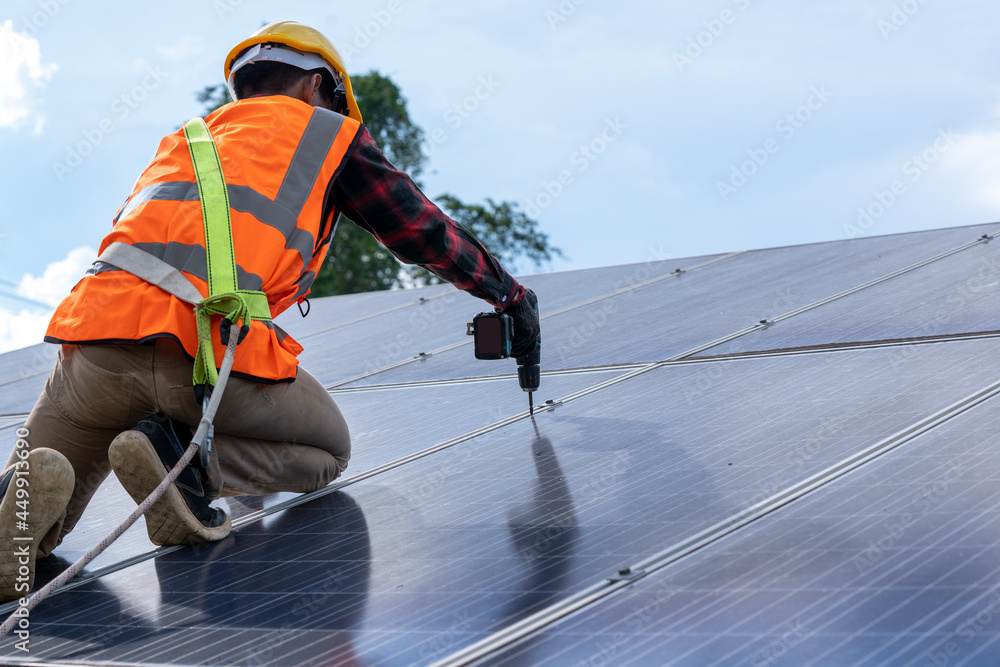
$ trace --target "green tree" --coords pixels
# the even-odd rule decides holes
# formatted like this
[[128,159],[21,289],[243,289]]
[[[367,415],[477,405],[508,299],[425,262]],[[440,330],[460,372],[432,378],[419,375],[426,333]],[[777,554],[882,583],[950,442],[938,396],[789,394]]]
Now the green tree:
[[[466,204],[447,192],[436,199],[437,204],[451,217],[480,240],[487,249],[510,271],[517,270],[522,259],[527,259],[537,267],[549,262],[556,256],[562,256],[561,249],[549,245],[548,234],[538,231],[538,223],[519,210],[517,204],[512,202],[496,202],[490,198],[485,199],[485,205]],[[421,267],[407,267],[415,284],[434,284],[441,280]]]
[[209,115],[211,112],[228,103],[233,101],[227,85],[223,83],[210,86],[206,86],[203,90],[196,94],[196,100],[206,104],[205,116]]
[[[312,287],[313,297],[389,289],[407,284],[429,284],[439,282],[437,277],[420,267],[404,266],[372,236],[351,222],[344,215],[333,238],[328,256]],[[484,246],[510,269],[526,258],[537,267],[563,254],[560,249],[550,245],[547,235],[539,231],[537,222],[518,210],[517,203],[486,200],[485,205],[465,204],[452,194],[442,194],[436,201],[444,211],[483,242]],[[369,131],[390,162],[416,180],[422,171],[427,158],[422,149],[424,131],[409,118],[404,95],[390,78],[374,71],[351,78],[352,87]],[[206,103],[205,115],[231,100],[226,85],[208,86],[197,94],[197,100]]]
[[373,71],[363,75],[352,77],[351,82],[355,97],[364,118],[366,127],[391,164],[416,179],[422,171],[426,158],[421,147],[424,135],[422,129],[411,121],[406,106],[406,101],[399,89],[393,81],[377,72]]
[[[400,286],[406,272],[413,269],[405,267],[373,236],[342,216],[326,259],[312,286],[311,297],[383,290]],[[426,159],[420,147],[423,140],[423,131],[410,120],[404,99],[396,84],[375,71],[351,78],[352,87],[367,128],[390,162],[414,178],[421,172]]]

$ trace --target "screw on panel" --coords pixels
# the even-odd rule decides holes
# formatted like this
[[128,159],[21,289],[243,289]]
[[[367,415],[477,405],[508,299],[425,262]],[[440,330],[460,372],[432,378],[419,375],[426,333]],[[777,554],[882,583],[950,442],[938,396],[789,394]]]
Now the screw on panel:
[[637,570],[633,571],[629,566],[625,566],[618,569],[616,576],[609,577],[608,580],[611,583],[616,583],[622,581],[629,581],[644,575],[646,570]]

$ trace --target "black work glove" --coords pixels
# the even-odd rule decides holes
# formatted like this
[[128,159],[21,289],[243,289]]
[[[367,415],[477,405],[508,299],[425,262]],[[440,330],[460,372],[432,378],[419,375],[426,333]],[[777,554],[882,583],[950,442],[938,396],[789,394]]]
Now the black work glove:
[[514,336],[511,355],[518,358],[530,353],[540,336],[540,326],[537,305],[537,297],[531,289],[525,289],[525,294],[519,302],[508,309],[507,313],[513,319]]

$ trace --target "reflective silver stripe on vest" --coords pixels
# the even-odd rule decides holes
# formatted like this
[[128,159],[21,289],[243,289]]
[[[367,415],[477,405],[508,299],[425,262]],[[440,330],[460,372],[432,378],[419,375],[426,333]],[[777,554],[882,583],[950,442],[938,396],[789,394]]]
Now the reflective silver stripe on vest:
[[115,225],[141,205],[153,200],[186,201],[198,201],[199,195],[196,182],[175,181],[159,183],[144,187],[127,201],[113,221]]
[[[227,185],[231,209],[252,215],[259,221],[279,231],[285,239],[285,248],[299,253],[305,267],[312,259],[315,243],[313,235],[297,226],[297,219],[315,185],[328,153],[344,120],[344,116],[316,107],[299,142],[274,201],[248,186]],[[142,189],[127,201],[114,220],[115,225],[141,205],[150,201],[199,201],[197,183],[176,181],[152,184]]]
[[[137,243],[131,244],[162,260],[177,269],[195,276],[207,282],[208,278],[207,263],[205,249],[201,246],[171,242],[166,244],[156,243]],[[239,289],[257,291],[262,291],[263,283],[261,276],[248,272],[237,264],[237,281]],[[96,262],[86,273],[91,275],[119,269],[103,262]]]
[[315,271],[307,270],[302,274],[297,282],[299,286],[297,291],[293,298],[295,301],[307,293],[315,279],[316,275]]
[[236,185],[227,185],[231,209],[252,215],[259,221],[278,230],[285,237],[285,248],[299,253],[304,265],[308,265],[312,257],[315,240],[311,233],[297,226],[297,216],[275,202],[249,187]]
[[275,199],[276,203],[293,213],[297,219],[314,186],[326,157],[341,127],[344,117],[325,109],[316,107],[299,142]]

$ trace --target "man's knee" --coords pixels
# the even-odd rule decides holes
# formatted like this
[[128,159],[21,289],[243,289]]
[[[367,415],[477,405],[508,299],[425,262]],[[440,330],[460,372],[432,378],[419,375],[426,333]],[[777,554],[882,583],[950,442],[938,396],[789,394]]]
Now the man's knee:
[[326,455],[324,465],[319,469],[319,474],[313,487],[304,492],[311,492],[322,488],[331,483],[341,475],[347,467],[349,458]]
[[323,429],[315,432],[310,440],[300,441],[300,446],[311,446],[304,450],[307,456],[318,456],[318,452],[310,452],[309,449],[317,449],[330,458],[336,463],[334,477],[340,474],[346,467],[351,455],[351,437],[346,423],[338,413],[339,419],[328,419]]
[[220,462],[224,480],[223,495],[258,495],[281,491],[306,493],[323,488],[338,477],[347,466],[348,457],[333,454],[321,446],[286,443],[278,447],[271,446],[266,448],[244,449],[234,456],[230,456],[220,448]]

